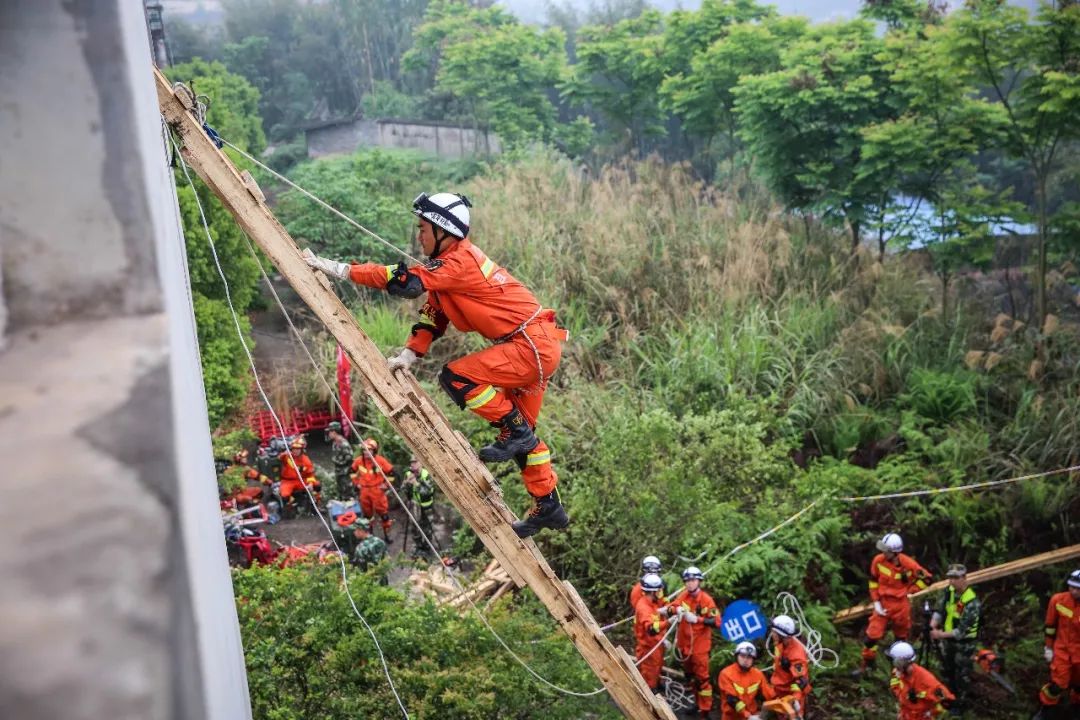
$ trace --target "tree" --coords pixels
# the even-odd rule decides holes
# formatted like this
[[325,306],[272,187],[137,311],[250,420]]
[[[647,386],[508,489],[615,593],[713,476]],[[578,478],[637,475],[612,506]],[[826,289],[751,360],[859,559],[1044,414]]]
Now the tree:
[[734,90],[740,134],[769,185],[791,209],[819,211],[828,217],[842,217],[850,228],[852,253],[860,244],[864,223],[888,203],[893,191],[861,167],[864,159],[863,128],[896,116],[897,110],[885,70],[877,58],[884,45],[869,21],[858,20],[814,27],[782,55],[783,70],[743,78]]
[[1036,294],[1036,322],[1040,327],[1047,313],[1046,281],[1049,233],[1055,208],[1049,190],[1052,177],[1059,168],[1059,160],[1068,143],[1080,137],[1080,7],[1076,2],[1042,4],[1034,22],[1029,22],[1026,9],[993,0],[976,0],[950,17],[941,40],[948,49],[958,72],[964,73],[1001,108],[1005,116],[1003,149],[1026,162],[1034,185],[1034,206],[1031,210],[1038,227],[1035,276]]
[[709,146],[717,136],[724,138],[723,156],[733,158],[737,147],[737,128],[734,89],[742,76],[765,74],[779,70],[781,53],[805,32],[808,24],[805,19],[796,17],[769,18],[759,23],[742,22],[731,26],[725,34],[692,58],[689,71],[666,77],[661,88],[662,106],[680,117],[686,130],[705,139]]
[[659,11],[649,10],[637,17],[620,21],[609,27],[597,25],[582,28],[578,34],[577,61],[560,86],[562,97],[574,105],[595,108],[610,124],[616,134],[625,133],[628,146],[640,156],[645,152],[647,139],[665,135],[664,114],[660,107],[658,90],[665,74],[663,55],[663,16]]
[[432,91],[452,111],[439,119],[453,119],[454,108],[475,126],[489,126],[511,147],[537,140],[548,141],[554,136],[557,120],[556,108],[548,95],[565,69],[565,37],[559,29],[541,29],[520,24],[514,17],[499,7],[478,9],[447,0],[430,3],[423,24],[416,29],[414,47],[403,57],[403,64],[419,78],[427,78]]
[[864,178],[873,179],[894,195],[881,204],[870,228],[877,231],[879,258],[883,259],[887,237],[904,233],[905,227],[917,217],[924,202],[938,207],[955,184],[973,182],[973,170],[951,172],[997,138],[1004,119],[998,107],[975,95],[967,77],[955,72],[952,60],[939,39],[944,31],[939,24],[913,26],[892,31],[886,36],[885,49],[878,55],[902,110],[899,115],[863,128],[863,157],[858,172]]

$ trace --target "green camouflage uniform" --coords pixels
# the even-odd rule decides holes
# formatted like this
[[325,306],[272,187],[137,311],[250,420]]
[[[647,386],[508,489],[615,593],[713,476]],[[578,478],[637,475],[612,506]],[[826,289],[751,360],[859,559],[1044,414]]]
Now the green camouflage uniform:
[[[410,471],[407,484],[408,496],[413,503],[415,508],[414,513],[421,529],[428,537],[433,539],[433,525],[435,486],[428,469],[421,469],[418,476]],[[414,553],[421,553],[427,548],[422,538],[418,538]]]
[[386,557],[387,546],[385,542],[381,539],[372,534],[358,543],[354,552],[354,559],[355,563],[360,569],[365,571],[376,565]]
[[962,593],[958,595],[955,589],[950,586],[943,592],[935,611],[944,619],[940,628],[946,632],[956,631],[956,639],[949,638],[942,640],[944,681],[957,697],[955,707],[962,709],[969,705],[973,658],[978,649],[978,636],[981,613],[981,604],[973,589],[969,587]]
[[339,498],[345,498],[355,495],[350,477],[351,465],[353,461],[353,452],[350,444],[343,438],[334,441],[332,449],[332,459]]

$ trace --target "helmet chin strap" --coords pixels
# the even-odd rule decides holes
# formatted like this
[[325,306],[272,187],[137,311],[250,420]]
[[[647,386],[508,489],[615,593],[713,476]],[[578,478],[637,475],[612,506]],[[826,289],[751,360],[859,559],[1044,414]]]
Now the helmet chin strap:
[[458,239],[453,234],[428,221],[431,226],[435,240],[433,251],[428,257],[430,259],[435,259],[445,250],[444,243],[447,239]]

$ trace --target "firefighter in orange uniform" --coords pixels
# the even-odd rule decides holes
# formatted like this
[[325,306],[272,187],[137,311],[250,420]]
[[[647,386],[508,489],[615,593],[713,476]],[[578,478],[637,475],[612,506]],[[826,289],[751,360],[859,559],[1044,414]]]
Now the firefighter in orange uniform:
[[735,652],[736,661],[721,670],[717,679],[717,683],[722,705],[722,720],[760,720],[762,706],[765,701],[773,699],[774,695],[771,687],[762,672],[753,665],[757,655],[757,648],[750,642],[742,642],[737,645]]
[[311,488],[315,504],[319,504],[322,500],[319,492],[321,486],[315,475],[313,463],[304,451],[308,445],[306,439],[302,434],[295,437],[290,444],[289,450],[280,454],[279,459],[281,463],[280,480],[280,494],[283,500],[290,505],[295,505],[295,501],[292,496],[297,491],[303,491],[305,484]]
[[855,675],[860,676],[873,664],[877,653],[877,645],[891,626],[895,640],[905,640],[909,638],[912,621],[909,594],[925,588],[931,575],[911,557],[902,553],[903,545],[901,537],[895,533],[888,533],[877,544],[877,549],[881,552],[872,559],[870,570],[869,591],[874,608],[866,630],[861,666]]
[[[1080,716],[1080,569],[1069,574],[1067,581],[1067,590],[1053,595],[1048,602],[1045,625],[1045,659],[1049,664],[1050,682],[1042,687],[1039,694],[1041,708],[1036,717],[1045,720]],[[1073,714],[1069,715],[1060,706],[1061,698],[1067,688],[1070,692],[1070,709]]]
[[[659,575],[662,571],[662,566],[660,560],[655,556],[650,556],[645,557],[642,561],[641,569],[641,577],[647,574],[652,573]],[[640,579],[631,589],[629,596],[630,607],[632,612],[636,610],[637,603],[643,595],[642,585]],[[660,597],[663,602],[666,592],[666,582],[661,591]]]
[[776,697],[791,696],[797,717],[804,717],[807,698],[811,690],[809,675],[809,662],[805,647],[798,638],[799,631],[794,619],[786,615],[778,615],[771,621],[768,642],[773,644],[773,671],[770,677],[770,684]]
[[404,351],[389,360],[390,370],[410,368],[451,325],[463,332],[476,331],[494,345],[446,364],[439,375],[439,383],[461,409],[469,409],[500,429],[497,439],[478,452],[484,462],[516,461],[534,505],[525,519],[512,523],[518,537],[528,537],[545,528],[562,530],[569,522],[557,492],[557,476],[552,467],[550,450],[534,432],[549,379],[557,369],[561,356],[561,343],[567,339],[566,331],[555,326],[555,311],[544,309],[532,293],[506,270],[494,262],[469,240],[470,204],[466,197],[449,193],[422,194],[413,202],[413,213],[419,217],[418,230],[420,245],[430,261],[419,265],[345,264],[304,252],[309,265],[339,279],[346,279],[405,299],[428,295]]
[[949,689],[928,670],[915,663],[915,652],[913,647],[905,641],[896,641],[887,652],[894,665],[890,682],[890,690],[898,700],[900,706],[898,720],[930,720],[946,713],[945,704],[955,699]]
[[639,671],[648,686],[655,692],[659,691],[660,679],[667,642],[664,638],[670,626],[666,619],[667,609],[661,596],[662,588],[661,578],[657,574],[649,573],[644,576],[641,581],[643,593],[635,608],[634,628],[636,639],[636,657]]
[[386,543],[392,542],[389,533],[392,523],[389,513],[389,505],[386,493],[388,488],[387,481],[394,476],[394,467],[386,458],[377,453],[379,447],[377,439],[369,438],[363,442],[361,454],[355,458],[352,464],[352,481],[359,491],[359,499],[363,516],[373,522],[376,514],[380,516]]
[[676,631],[676,647],[682,659],[682,668],[695,694],[698,711],[702,717],[708,717],[713,703],[713,691],[710,681],[709,662],[713,629],[719,624],[720,611],[712,597],[699,587],[704,575],[697,567],[690,566],[681,574],[685,587],[670,599],[669,614],[678,614],[679,625]]

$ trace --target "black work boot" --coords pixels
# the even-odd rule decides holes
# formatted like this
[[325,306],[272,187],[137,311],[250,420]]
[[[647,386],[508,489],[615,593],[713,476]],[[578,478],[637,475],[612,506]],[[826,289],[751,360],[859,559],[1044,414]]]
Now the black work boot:
[[534,498],[535,504],[524,519],[513,522],[512,527],[519,538],[527,538],[546,528],[557,530],[565,528],[569,523],[569,517],[562,506],[557,489],[547,495]]
[[494,442],[482,448],[479,452],[479,458],[485,462],[501,462],[512,459],[518,454],[526,454],[537,446],[539,441],[529,424],[521,413],[515,408],[501,419],[498,424],[501,429],[499,436]]

